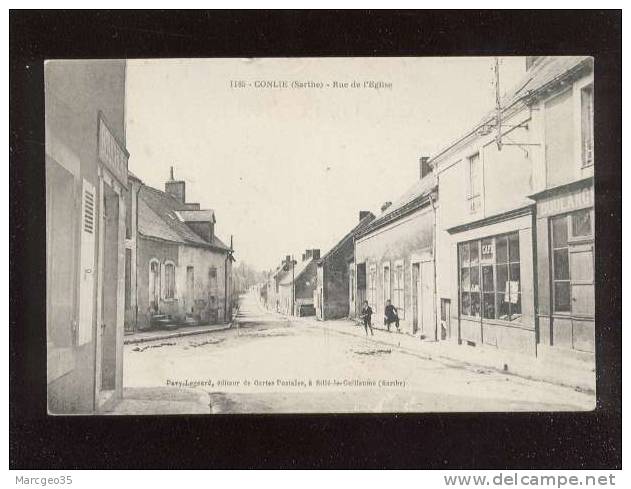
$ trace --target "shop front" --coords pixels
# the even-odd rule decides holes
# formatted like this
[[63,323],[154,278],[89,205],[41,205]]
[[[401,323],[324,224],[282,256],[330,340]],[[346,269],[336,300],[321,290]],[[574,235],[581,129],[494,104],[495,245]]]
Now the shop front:
[[[533,205],[501,215],[448,229],[452,239],[452,248],[457,266],[458,296],[458,342],[474,346],[485,345],[532,355],[536,355],[536,324],[534,312],[533,238]],[[448,312],[441,312],[441,316],[447,318]],[[448,304],[440,304],[446,308]]]
[[595,349],[595,301],[594,278],[594,199],[593,178],[587,178],[582,180],[543,191],[531,196],[536,202],[537,214],[538,310],[540,330],[539,342],[541,347],[559,349],[580,353],[593,354]]

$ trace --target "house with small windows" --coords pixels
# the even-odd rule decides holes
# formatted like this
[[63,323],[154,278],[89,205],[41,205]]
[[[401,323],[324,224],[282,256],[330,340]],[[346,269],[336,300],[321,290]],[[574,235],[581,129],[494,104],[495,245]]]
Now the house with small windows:
[[434,340],[440,335],[436,318],[434,250],[434,233],[438,195],[435,178],[428,163],[428,158],[424,157],[420,159],[420,178],[402,195],[393,203],[388,202],[382,208],[382,212],[363,229],[356,234],[353,266],[354,270],[353,277],[355,289],[354,299],[355,315],[361,310],[363,303],[366,299],[373,311],[373,327],[382,327],[386,301],[390,300],[397,310],[402,331],[429,340]]
[[185,324],[211,324],[230,321],[232,314],[232,277],[233,249],[218,238],[215,232],[216,218],[213,209],[201,209],[199,203],[186,203],[185,181],[175,181],[171,167],[171,179],[166,182],[164,191],[143,185],[138,191],[138,224],[136,260],[136,279],[137,329],[146,329],[159,324],[175,326]]
[[278,293],[277,297],[279,312],[288,315],[298,316],[298,317],[315,315],[314,300],[314,292],[316,288],[317,278],[317,262],[320,257],[320,249],[308,249],[303,253],[300,261],[295,260],[288,255],[282,265],[281,271],[276,278],[277,282]]
[[355,283],[354,256],[356,235],[366,228],[376,218],[370,211],[360,211],[358,223],[334,246],[317,262],[316,289],[314,293],[314,303],[317,319],[324,320],[349,317],[350,313],[355,310]]
[[593,231],[593,60],[588,57],[528,57],[526,63],[526,74],[516,88],[503,97],[495,111],[490,112],[465,134],[436,154],[429,162],[436,176],[441,197],[437,215],[437,296],[441,327],[450,341],[539,356],[547,348],[594,353]]

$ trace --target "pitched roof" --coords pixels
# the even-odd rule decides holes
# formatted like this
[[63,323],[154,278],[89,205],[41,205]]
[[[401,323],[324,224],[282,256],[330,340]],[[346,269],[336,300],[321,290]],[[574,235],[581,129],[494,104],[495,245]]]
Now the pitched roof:
[[184,222],[216,222],[214,211],[215,210],[209,209],[203,210],[183,210],[175,211],[176,215]]
[[368,227],[371,222],[376,218],[372,213],[369,213],[348,233],[334,246],[322,257],[317,262],[322,263],[325,261],[342,246],[346,241],[346,240],[359,234]]
[[[308,267],[315,260],[311,257],[310,259],[297,263],[294,268],[293,273],[294,281],[299,278],[302,273],[306,271]],[[292,283],[292,272],[291,267],[287,272],[285,276],[279,281],[280,285],[288,285]]]
[[[547,56],[538,61],[534,65],[514,87],[503,96],[500,103],[503,112],[519,102],[526,100],[530,97],[548,87],[589,63],[592,58],[588,56]],[[493,122],[496,116],[495,109],[488,112],[471,128],[465,133],[452,141],[436,153],[430,160],[430,164],[460,142],[473,134],[481,127]]]
[[393,203],[364,228],[357,233],[358,237],[367,235],[372,231],[400,218],[422,206],[429,194],[435,189],[436,185],[434,175],[430,174],[425,177],[417,181]]
[[179,243],[212,248],[228,251],[229,249],[220,239],[215,236],[212,243],[203,239],[183,222],[176,214],[184,211],[182,204],[170,195],[157,189],[147,186],[142,186],[139,192],[138,206],[139,214],[138,230],[142,235]]

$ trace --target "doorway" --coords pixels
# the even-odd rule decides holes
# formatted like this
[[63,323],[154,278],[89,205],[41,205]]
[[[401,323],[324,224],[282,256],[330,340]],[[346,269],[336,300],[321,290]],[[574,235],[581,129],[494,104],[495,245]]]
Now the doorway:
[[416,334],[419,328],[419,297],[420,275],[420,263],[412,263],[412,315],[413,313],[412,330],[413,334]]
[[436,326],[434,303],[434,274],[433,261],[429,260],[412,262],[412,291],[413,333],[419,332],[422,339],[438,340],[437,325]]

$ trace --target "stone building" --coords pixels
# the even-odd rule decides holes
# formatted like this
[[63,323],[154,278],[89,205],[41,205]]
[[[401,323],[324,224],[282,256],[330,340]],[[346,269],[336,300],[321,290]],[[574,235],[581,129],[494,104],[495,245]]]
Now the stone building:
[[74,61],[47,61],[45,66],[46,241],[47,255],[47,361],[48,411],[53,414],[71,414],[92,413],[107,409],[121,397],[123,372],[122,354],[125,308],[126,239],[133,234],[130,218],[132,197],[128,175],[128,153],[125,146],[125,98],[126,62],[122,60],[93,61],[78,60]]
[[420,178],[394,203],[384,206],[382,212],[365,229],[358,233],[355,242],[355,304],[356,312],[361,309],[363,301],[367,300],[374,313],[373,326],[382,327],[386,300],[391,300],[398,312],[401,330],[425,339],[436,339],[439,335],[436,319],[434,251],[435,208],[438,204],[438,196],[435,179],[429,167],[427,158],[420,158]]
[[317,285],[314,295],[314,304],[317,318],[323,320],[348,317],[355,308],[355,277],[354,262],[355,240],[356,235],[367,227],[375,217],[370,211],[360,211],[358,224],[348,233],[326,254],[317,262]]
[[211,324],[230,321],[232,313],[232,296],[231,273],[233,258],[232,242],[228,247],[215,234],[216,217],[213,209],[201,209],[199,203],[186,203],[185,182],[175,180],[171,168],[171,179],[165,183],[165,192],[145,185],[139,189],[138,199],[137,280],[137,328],[146,330],[159,320],[176,325],[180,324]]
[[594,321],[593,256],[593,90],[593,61],[586,57],[529,58],[525,78],[502,99],[498,110],[487,114],[475,127],[434,156],[430,162],[437,177],[441,200],[438,210],[437,284],[441,321],[453,341],[478,346],[482,345],[534,355],[546,348],[593,352]]

